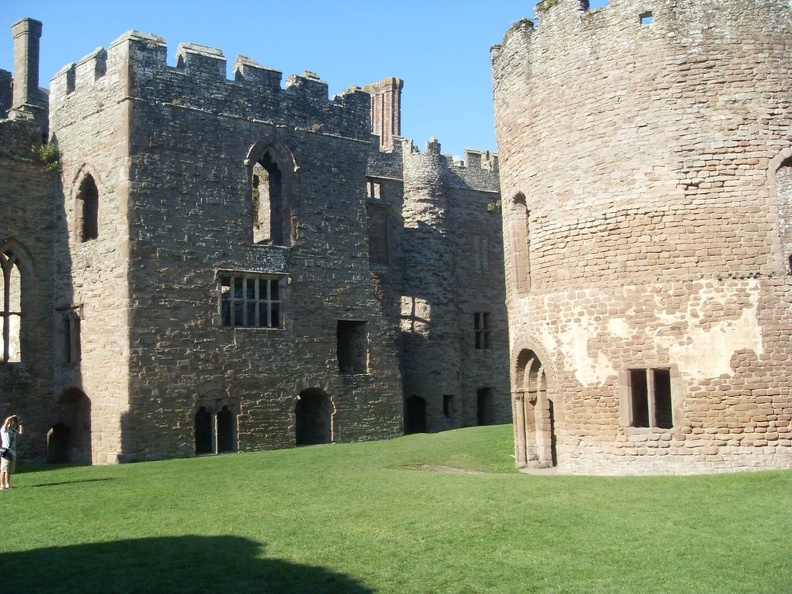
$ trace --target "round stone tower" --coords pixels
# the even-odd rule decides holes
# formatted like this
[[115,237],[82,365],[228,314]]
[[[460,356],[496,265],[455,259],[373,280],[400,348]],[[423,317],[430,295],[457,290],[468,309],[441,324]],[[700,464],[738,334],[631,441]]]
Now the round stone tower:
[[459,394],[459,362],[461,358],[454,283],[454,255],[448,220],[449,199],[444,180],[446,159],[440,154],[440,144],[432,138],[427,144],[425,152],[404,151],[404,200],[403,207],[404,229],[402,243],[404,286],[401,306],[402,346],[404,353],[405,430],[409,432],[444,427],[448,422],[444,410],[444,396]]
[[606,7],[592,12],[586,0],[557,0],[536,5],[538,24],[519,21],[492,50],[496,126],[500,160],[516,450],[518,466],[558,466],[562,471],[604,474],[715,472],[747,468],[792,466],[790,258],[792,251],[792,50],[792,8],[787,0],[694,0],[611,0]]

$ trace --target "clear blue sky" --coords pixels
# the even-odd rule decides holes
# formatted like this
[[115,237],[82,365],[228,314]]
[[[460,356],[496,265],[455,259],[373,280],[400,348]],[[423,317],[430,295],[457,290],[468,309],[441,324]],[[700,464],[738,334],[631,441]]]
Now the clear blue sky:
[[[66,64],[77,61],[98,47],[105,47],[125,32],[134,29],[166,38],[171,66],[179,43],[196,43],[222,49],[230,68],[238,55],[245,55],[268,67],[283,71],[283,78],[309,70],[328,82],[331,96],[352,85],[362,86],[394,75],[405,80],[402,101],[402,136],[412,139],[422,151],[430,136],[439,139],[443,152],[460,156],[464,148],[496,151],[493,124],[489,50],[518,19],[533,16],[534,0],[397,0],[389,3],[376,0],[256,0],[0,0],[0,69],[13,70],[11,24],[26,16],[42,21],[40,85],[48,88],[50,78]],[[592,9],[606,4],[606,0],[591,0]]]

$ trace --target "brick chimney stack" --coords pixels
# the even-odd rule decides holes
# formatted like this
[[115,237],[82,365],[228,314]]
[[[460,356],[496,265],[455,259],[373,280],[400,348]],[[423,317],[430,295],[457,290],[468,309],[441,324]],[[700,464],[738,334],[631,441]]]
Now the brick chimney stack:
[[371,95],[371,116],[372,134],[379,135],[381,147],[389,146],[393,137],[401,135],[400,125],[401,115],[401,93],[404,82],[400,79],[393,77],[365,86],[363,90]]
[[39,87],[39,50],[42,31],[42,22],[33,19],[25,18],[12,25],[12,31],[14,46],[14,73],[12,110],[34,112],[42,108]]

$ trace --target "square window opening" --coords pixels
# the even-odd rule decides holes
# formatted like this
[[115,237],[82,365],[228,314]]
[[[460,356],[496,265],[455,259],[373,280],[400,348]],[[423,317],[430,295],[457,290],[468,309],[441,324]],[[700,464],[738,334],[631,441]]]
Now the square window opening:
[[340,374],[365,374],[368,370],[368,338],[365,321],[338,320],[337,327],[337,356]]
[[671,378],[670,369],[666,368],[629,369],[630,382],[629,391],[629,399],[631,426],[636,427],[669,429],[673,427],[673,419]]
[[281,328],[281,304],[279,296],[279,279],[254,275],[240,275],[236,276],[222,275],[220,279],[220,304],[219,311],[222,326],[229,327],[268,328]]

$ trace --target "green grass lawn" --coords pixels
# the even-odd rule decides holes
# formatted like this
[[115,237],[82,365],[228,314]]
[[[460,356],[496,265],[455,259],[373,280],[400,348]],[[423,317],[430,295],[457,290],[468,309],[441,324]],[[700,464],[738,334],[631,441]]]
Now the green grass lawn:
[[335,445],[107,467],[21,467],[12,491],[0,492],[3,528],[0,561],[0,588],[5,592],[323,592],[363,593],[583,592],[768,593],[792,592],[792,471],[775,471],[708,476],[609,478],[523,475],[513,470],[511,427],[503,425],[405,437],[385,442]]

